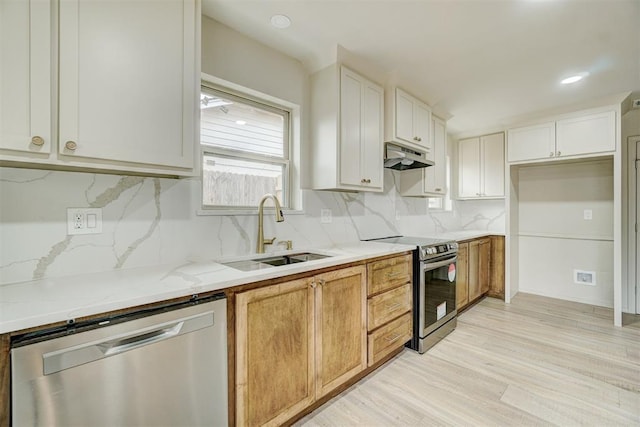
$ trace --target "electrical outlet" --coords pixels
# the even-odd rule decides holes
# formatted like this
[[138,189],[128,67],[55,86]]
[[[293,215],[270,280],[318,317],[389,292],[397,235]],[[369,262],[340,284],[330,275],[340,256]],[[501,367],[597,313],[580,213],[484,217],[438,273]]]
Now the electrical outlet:
[[591,209],[585,209],[583,212],[583,216],[584,220],[592,220],[593,218],[593,213]]
[[321,209],[321,213],[320,218],[321,223],[326,223],[324,224],[332,223],[332,210],[330,209]]
[[640,108],[640,99],[636,99],[632,101],[632,104],[633,108]]
[[90,234],[98,234],[102,233],[102,208],[67,208],[67,235]]

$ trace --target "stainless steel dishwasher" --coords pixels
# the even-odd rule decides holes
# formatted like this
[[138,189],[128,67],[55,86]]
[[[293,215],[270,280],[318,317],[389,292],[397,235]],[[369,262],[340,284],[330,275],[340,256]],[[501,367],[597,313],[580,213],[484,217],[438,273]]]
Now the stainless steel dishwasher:
[[222,295],[148,310],[128,315],[111,317],[22,336],[12,342],[11,356],[12,370],[12,425],[17,426],[193,426],[197,425],[227,426],[227,353],[226,300]]

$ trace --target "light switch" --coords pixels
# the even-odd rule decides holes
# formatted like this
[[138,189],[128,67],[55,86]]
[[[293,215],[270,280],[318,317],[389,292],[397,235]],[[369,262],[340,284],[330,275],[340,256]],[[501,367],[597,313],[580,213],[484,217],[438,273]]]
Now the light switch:
[[583,214],[584,220],[592,220],[593,216],[593,214],[591,209],[585,209]]

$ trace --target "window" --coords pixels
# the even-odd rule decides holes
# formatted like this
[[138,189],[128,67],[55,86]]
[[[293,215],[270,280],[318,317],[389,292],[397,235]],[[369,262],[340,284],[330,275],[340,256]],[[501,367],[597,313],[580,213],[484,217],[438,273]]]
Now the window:
[[271,193],[277,196],[283,207],[290,207],[289,163],[290,141],[290,111],[247,96],[227,92],[204,84],[201,90],[200,106],[201,116],[200,133],[202,152],[202,204],[204,208],[223,208],[230,209],[255,208],[264,194]]

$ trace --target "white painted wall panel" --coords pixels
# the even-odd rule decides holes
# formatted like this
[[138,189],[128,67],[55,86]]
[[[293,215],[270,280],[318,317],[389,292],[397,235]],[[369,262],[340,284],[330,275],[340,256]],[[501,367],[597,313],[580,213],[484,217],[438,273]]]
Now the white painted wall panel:
[[[519,292],[529,293],[567,300],[607,307],[613,307],[613,241],[602,241],[519,236]],[[573,269],[596,271],[596,286],[574,283]]]
[[[613,162],[609,160],[521,167],[519,171],[519,228],[520,234],[546,235],[611,240],[613,239]],[[592,210],[592,220],[584,220],[584,210]]]

